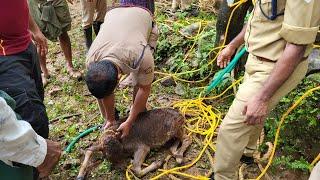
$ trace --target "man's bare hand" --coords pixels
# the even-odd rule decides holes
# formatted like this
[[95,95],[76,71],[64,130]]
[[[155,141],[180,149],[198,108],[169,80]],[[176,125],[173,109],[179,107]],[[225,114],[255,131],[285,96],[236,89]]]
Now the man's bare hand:
[[32,35],[34,36],[32,36],[35,43],[37,47],[38,52],[41,56],[45,56],[47,54],[48,50],[48,46],[46,37],[43,35],[41,31],[37,31],[37,32]]
[[245,123],[248,125],[259,125],[257,124],[263,125],[264,122],[266,118],[267,114],[268,107],[268,103],[267,102],[260,99],[260,98],[256,96],[247,102],[247,103],[242,113],[242,114],[246,116],[246,118]]
[[236,48],[235,48],[231,45],[229,45],[225,47],[220,53],[217,59],[217,64],[220,68],[224,68],[229,64],[232,57],[235,53]]
[[107,129],[115,124],[115,121],[107,121],[109,120],[105,121],[104,125],[103,126],[104,131],[106,129]]
[[131,121],[130,123],[127,119],[127,121],[123,122],[119,127],[117,130],[119,133],[121,130],[121,138],[122,138],[126,137],[129,133],[132,126]]
[[61,154],[61,147],[59,143],[50,140],[46,140],[47,144],[47,153],[44,161],[41,165],[37,167],[37,169],[39,172],[39,177],[42,178],[49,176],[49,175],[59,161]]

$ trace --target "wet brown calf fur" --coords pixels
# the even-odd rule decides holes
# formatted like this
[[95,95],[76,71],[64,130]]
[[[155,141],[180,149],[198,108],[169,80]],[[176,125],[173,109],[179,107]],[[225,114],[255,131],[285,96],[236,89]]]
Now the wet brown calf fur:
[[[154,162],[146,168],[142,169],[142,165],[151,148],[157,148],[162,146],[170,140],[174,139],[176,140],[170,149],[171,152],[178,163],[182,163],[183,159],[183,154],[192,141],[190,137],[186,136],[183,128],[185,120],[183,116],[176,110],[168,108],[164,108],[162,109],[157,109],[144,112],[139,114],[130,131],[129,135],[122,139],[120,139],[120,134],[116,132],[116,130],[122,122],[126,120],[126,117],[119,121],[113,126],[103,132],[98,144],[90,147],[86,152],[84,161],[81,166],[77,179],[84,179],[86,173],[86,169],[90,161],[90,158],[93,152],[98,151],[102,152],[106,159],[113,163],[116,163],[127,157],[133,156],[133,165],[132,169],[136,176],[142,177],[149,172],[157,169],[163,164],[164,160]],[[179,143],[181,145],[178,149]]]

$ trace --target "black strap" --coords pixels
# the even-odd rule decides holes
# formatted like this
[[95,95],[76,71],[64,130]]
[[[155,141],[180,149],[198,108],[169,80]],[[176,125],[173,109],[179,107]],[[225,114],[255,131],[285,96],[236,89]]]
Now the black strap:
[[136,69],[141,62],[143,58],[145,51],[145,49],[149,46],[151,45],[148,44],[146,45],[142,45],[143,47],[142,53],[141,53],[139,58],[134,61],[133,65],[133,69]]
[[270,20],[274,20],[279,16],[284,15],[284,12],[277,14],[277,0],[272,0],[271,3],[271,7],[272,5],[271,10],[272,15],[270,17],[263,11],[261,3],[261,0],[259,0],[259,6],[262,13],[266,18]]

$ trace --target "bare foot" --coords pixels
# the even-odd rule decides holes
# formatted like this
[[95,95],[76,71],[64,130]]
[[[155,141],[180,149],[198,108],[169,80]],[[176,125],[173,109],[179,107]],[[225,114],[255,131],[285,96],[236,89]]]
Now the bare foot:
[[50,76],[49,74],[43,74],[45,73],[41,74],[42,78],[43,87],[46,87],[49,81],[48,78],[49,80]]
[[82,73],[79,71],[73,69],[75,68],[71,67],[67,67],[67,70],[71,77],[79,80],[82,78]]

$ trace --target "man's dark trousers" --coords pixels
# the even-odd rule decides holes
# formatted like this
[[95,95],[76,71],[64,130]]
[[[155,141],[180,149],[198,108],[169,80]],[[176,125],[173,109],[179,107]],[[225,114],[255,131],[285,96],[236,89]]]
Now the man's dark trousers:
[[41,76],[41,72],[39,64],[39,60],[35,45],[31,42],[28,47],[25,51],[12,55],[4,56],[0,56],[0,90],[4,91],[12,97],[16,102],[16,107],[15,112],[21,115],[22,119],[30,123],[36,133],[43,137],[47,139],[49,134],[48,119],[45,107],[43,103],[44,97],[44,91]]

